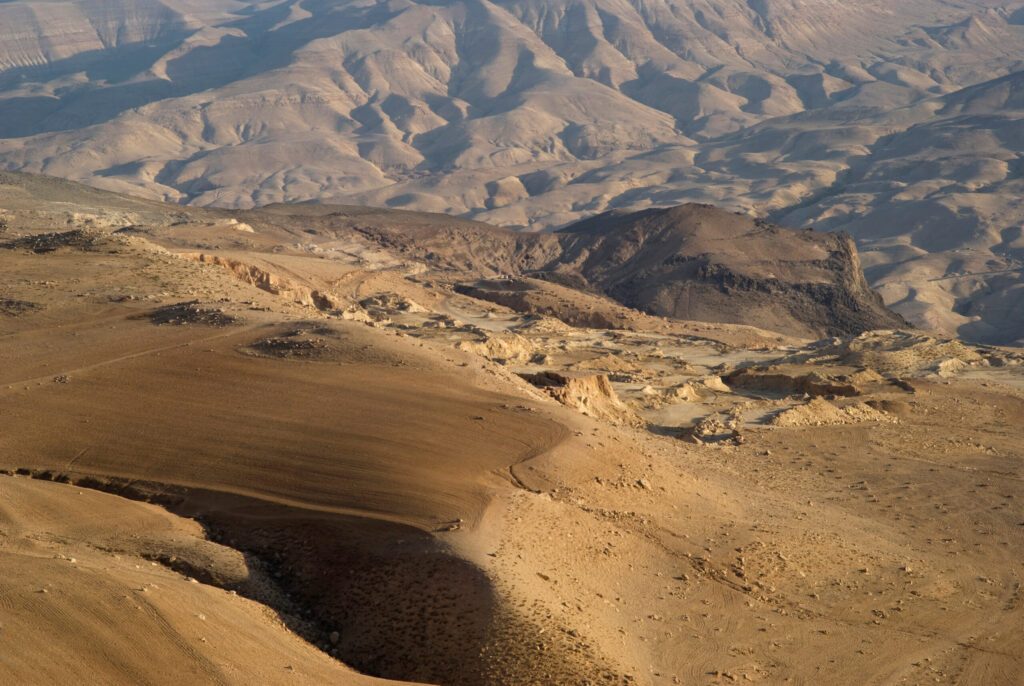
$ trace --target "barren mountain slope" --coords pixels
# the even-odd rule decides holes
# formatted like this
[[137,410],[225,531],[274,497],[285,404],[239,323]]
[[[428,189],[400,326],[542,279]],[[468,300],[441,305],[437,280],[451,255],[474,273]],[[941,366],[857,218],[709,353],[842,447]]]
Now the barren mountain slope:
[[[111,532],[135,565],[146,554],[175,570],[265,603],[282,613],[289,627],[361,670],[387,677],[438,683],[482,683],[484,672],[501,669],[514,681],[537,669],[571,682],[602,669],[603,659],[591,653],[586,664],[557,647],[547,656],[520,655],[519,636],[539,629],[507,599],[497,599],[490,581],[425,532],[479,520],[492,491],[508,481],[510,465],[557,447],[570,432],[564,425],[528,408],[518,383],[491,376],[470,352],[427,350],[352,321],[329,321],[314,308],[241,282],[226,269],[169,254],[139,238],[93,234],[48,244],[6,245],[2,330],[2,465],[43,475],[57,470],[88,486],[151,497],[202,519],[208,530],[263,561],[224,579],[183,540],[180,551],[160,541],[141,549],[130,541],[146,528]],[[198,630],[223,601],[245,608],[241,596],[208,603],[172,574],[153,578],[161,615],[180,625],[183,658],[166,653],[158,663],[125,663],[112,679],[169,683],[181,675],[160,665],[197,663],[196,680],[203,683],[246,683],[262,672],[270,683],[288,683],[292,672],[319,669],[315,651],[261,653],[253,638],[237,637],[232,645],[255,663],[226,672],[205,664],[191,643],[215,640]],[[86,612],[112,590],[132,594],[131,577],[116,572],[97,586],[73,586],[76,567],[53,573],[47,598],[37,599],[30,569],[6,579],[23,615],[44,601],[56,615]],[[119,654],[120,644],[101,637],[87,647],[77,638],[53,648],[54,674],[69,674],[71,658],[80,648],[86,661]],[[162,625],[128,621],[130,629],[143,644],[161,640]],[[100,553],[80,561],[101,578],[110,562]],[[235,609],[216,618],[228,632],[246,618]],[[164,583],[195,611],[177,615]],[[1,664],[6,679],[33,665]],[[499,667],[480,657],[484,648],[499,653]],[[109,554],[110,546],[88,535],[84,542]],[[81,287],[88,293],[79,303],[69,290]],[[343,670],[328,678],[347,684]],[[499,622],[508,635],[490,635]]]
[[[791,230],[705,205],[692,204],[666,209],[653,209],[635,213],[611,212],[573,224],[553,234],[519,234],[476,225],[411,230],[386,223],[361,230],[385,246],[396,247],[431,264],[454,272],[490,276],[524,275],[551,280],[566,286],[607,295],[620,303],[647,313],[677,319],[746,324],[803,337],[859,332],[874,328],[894,328],[906,323],[886,308],[863,279],[856,250],[849,238],[840,235]],[[493,293],[503,289],[500,280],[487,287]],[[521,283],[506,282],[505,289],[520,289]]]
[[[112,5],[18,1],[0,8],[8,32],[0,58],[0,89],[5,115],[0,136],[22,139],[2,147],[7,165],[126,188],[127,183],[157,195],[204,204],[247,205],[315,197],[333,199],[381,188],[372,198],[395,206],[477,213],[492,211],[499,222],[555,224],[563,217],[637,201],[623,194],[639,186],[655,199],[653,184],[675,181],[608,179],[600,192],[578,195],[562,188],[566,182],[618,163],[636,153],[655,152],[674,167],[702,169],[692,137],[705,141],[766,120],[811,110],[872,111],[907,104],[1010,72],[1024,42],[1012,4],[915,0],[894,6],[876,1],[846,5],[830,2],[745,3],[737,0],[637,3],[615,0],[532,2],[279,2],[266,5],[225,1],[195,5],[166,0],[125,1]],[[522,206],[518,215],[497,211],[504,205]],[[457,172],[457,186],[445,181]]]
[[[381,679],[467,685],[742,683],[1016,683],[1021,673],[1023,353],[898,330],[808,343],[733,325],[666,323],[551,283],[545,297],[581,307],[579,326],[465,296],[452,288],[452,269],[350,229],[384,220],[381,211],[305,206],[248,212],[180,208],[104,194],[62,181],[16,177],[1,187],[8,225],[0,244],[0,605],[0,682],[57,683],[99,677],[111,683],[201,684],[380,683]],[[405,212],[390,219],[421,240],[461,228],[519,241],[520,234]],[[590,318],[603,312],[616,315],[613,330]]]
[[905,130],[883,136],[807,206],[777,213],[779,221],[798,225],[811,223],[825,229],[841,227],[855,236],[863,252],[869,278],[890,305],[915,322],[939,330],[956,331],[969,339],[996,342],[1024,342],[1024,201],[1024,72],[1019,72],[878,118],[883,126],[898,121]]
[[[811,342],[732,325],[664,322],[550,282],[544,298],[581,308],[578,326],[466,296],[452,287],[452,270],[351,229],[383,220],[381,211],[303,206],[241,213],[163,205],[74,187],[65,181],[19,177],[1,186],[7,228],[0,238],[0,636],[0,683],[56,683],[99,677],[110,683],[198,684],[380,683],[381,679],[474,686],[596,683],[661,686],[681,683],[1017,683],[1021,672],[1021,473],[1024,418],[1024,353],[900,330]],[[394,236],[476,230],[514,241],[523,235],[401,212]],[[614,313],[612,329],[585,317]]]
[[[609,213],[571,226],[557,233],[523,233],[436,214],[331,205],[275,205],[264,209],[239,211],[187,208],[103,192],[51,178],[10,172],[0,175],[0,208],[7,208],[16,227],[34,228],[31,220],[116,228],[121,233],[151,237],[207,263],[228,267],[240,277],[326,308],[337,304],[323,280],[316,282],[295,271],[288,256],[252,258],[252,249],[279,252],[279,242],[293,243],[300,252],[326,257],[372,241],[382,252],[371,259],[393,264],[395,254],[422,262],[447,283],[473,282],[481,278],[523,276],[546,279],[565,286],[575,306],[562,311],[567,320],[579,322],[585,296],[603,296],[647,314],[681,320],[743,324],[798,337],[856,333],[871,329],[899,327],[906,322],[883,306],[879,298],[865,283],[854,245],[841,235],[787,229],[707,206],[693,205],[634,213]],[[608,312],[592,320],[610,327],[612,302],[599,306]],[[517,289],[517,282],[498,280],[489,290]],[[69,212],[61,196],[77,199],[79,212]],[[222,250],[221,254],[195,252],[196,248]],[[636,315],[624,319],[639,327]],[[149,223],[160,229],[140,228]]]
[[[0,164],[183,202],[241,207],[308,199],[454,213],[517,227],[555,227],[606,210],[709,202],[759,215],[846,230],[872,250],[870,283],[882,287],[886,302],[915,323],[991,342],[1016,342],[1019,261],[1001,247],[1000,233],[1017,230],[1022,219],[1017,205],[1019,102],[975,95],[1005,88],[1007,74],[1019,80],[1024,50],[1024,4],[1019,0],[913,0],[890,2],[691,0],[615,0],[277,1],[120,0],[112,3],[15,1],[0,5]],[[951,163],[942,142],[954,121],[975,138]],[[953,115],[964,98],[975,103],[964,115]],[[1010,275],[968,276],[1008,269]],[[879,231],[893,240],[878,245]]]
[[652,313],[676,318],[743,323],[797,335],[846,334],[872,329],[900,327],[906,322],[888,310],[864,280],[856,249],[848,236],[792,230],[702,205],[687,205],[669,209],[656,209],[633,213],[609,213],[572,225],[559,233],[567,242],[564,260],[577,264],[582,275],[620,302]]

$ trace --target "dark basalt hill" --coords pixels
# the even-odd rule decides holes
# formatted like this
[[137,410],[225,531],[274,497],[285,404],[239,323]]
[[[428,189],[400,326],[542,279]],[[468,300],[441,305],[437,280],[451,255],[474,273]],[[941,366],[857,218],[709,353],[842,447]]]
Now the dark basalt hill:
[[845,234],[793,230],[708,206],[691,204],[667,209],[654,209],[628,214],[608,213],[574,224],[558,234],[563,245],[563,261],[571,263],[588,282],[621,303],[654,314],[674,318],[748,324],[773,330],[835,335],[906,326],[905,320],[885,307],[880,296],[868,287],[853,240]]
[[477,276],[529,276],[608,296],[622,304],[647,313],[672,318],[742,324],[804,336],[838,335],[908,325],[900,316],[888,310],[864,279],[854,242],[845,234],[793,230],[705,205],[688,204],[672,208],[646,210],[633,213],[607,213],[573,224],[554,234],[522,234],[477,224],[362,227],[361,232],[388,246],[397,247],[446,270]]

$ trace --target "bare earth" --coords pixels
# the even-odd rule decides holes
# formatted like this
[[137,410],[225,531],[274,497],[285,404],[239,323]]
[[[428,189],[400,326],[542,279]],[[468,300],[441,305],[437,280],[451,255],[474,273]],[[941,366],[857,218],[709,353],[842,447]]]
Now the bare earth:
[[914,330],[879,331],[814,342],[749,327],[652,318],[566,287],[562,312],[588,308],[608,320],[609,328],[572,326],[556,318],[463,295],[447,274],[353,232],[267,215],[190,214],[155,203],[101,205],[85,194],[6,200],[11,223],[0,242],[0,683],[179,683],[708,684],[1023,684],[1024,476],[1024,353],[1017,349],[975,346]]

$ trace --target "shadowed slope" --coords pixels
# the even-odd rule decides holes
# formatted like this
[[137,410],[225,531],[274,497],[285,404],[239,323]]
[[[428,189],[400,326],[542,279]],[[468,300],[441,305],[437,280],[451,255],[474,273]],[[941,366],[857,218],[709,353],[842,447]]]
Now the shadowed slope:
[[[484,501],[485,486],[511,465],[555,444],[565,432],[561,427],[523,412],[503,409],[510,398],[476,389],[422,359],[418,363],[390,351],[397,344],[380,334],[370,335],[362,325],[341,326],[337,343],[340,358],[331,365],[242,356],[235,348],[272,332],[236,332],[91,369],[51,369],[52,373],[72,376],[74,383],[2,391],[5,401],[19,411],[2,417],[4,458],[8,465],[38,468],[68,468],[78,472],[185,485],[242,494],[311,509],[360,513],[431,527],[458,517],[473,517]],[[135,327],[128,322],[106,344],[116,349]],[[6,365],[3,382],[19,382],[17,360]],[[51,419],[44,423],[17,424],[21,412]],[[17,337],[5,342],[17,350]]]

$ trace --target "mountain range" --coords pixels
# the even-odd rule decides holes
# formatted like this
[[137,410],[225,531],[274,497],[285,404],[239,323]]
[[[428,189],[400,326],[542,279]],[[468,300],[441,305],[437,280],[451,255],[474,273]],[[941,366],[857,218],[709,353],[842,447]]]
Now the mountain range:
[[603,212],[704,202],[789,226],[847,231],[858,243],[868,281],[893,309],[917,325],[984,342],[1010,344],[1024,341],[1024,180],[1024,2],[961,0],[838,3],[827,0],[535,0],[244,1],[136,0],[58,2],[14,0],[0,5],[0,167],[69,178],[107,189],[181,203],[239,208],[306,200],[442,212],[524,230],[555,229]]

